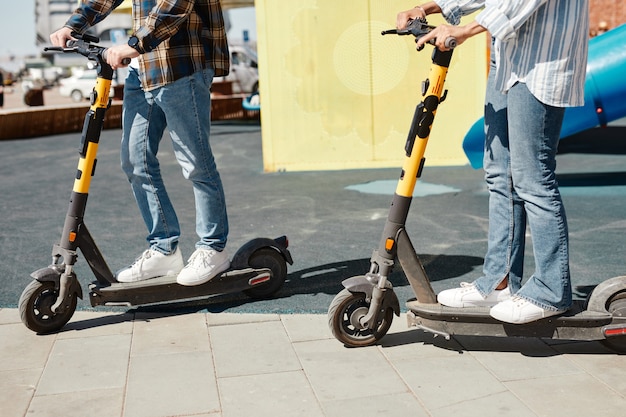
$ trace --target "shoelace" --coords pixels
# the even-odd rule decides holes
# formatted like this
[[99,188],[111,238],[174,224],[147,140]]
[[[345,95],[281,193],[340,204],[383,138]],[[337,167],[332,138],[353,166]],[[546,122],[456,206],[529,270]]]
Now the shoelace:
[[152,251],[149,249],[147,249],[138,257],[136,259],[131,266],[131,267],[139,264],[145,259],[149,259],[152,255]]
[[521,297],[514,295],[511,297],[511,301],[517,305],[518,307],[527,302],[527,300]]
[[196,268],[203,267],[207,267],[211,265],[210,260],[215,253],[215,251],[211,250],[200,250],[202,251],[197,251],[192,254],[188,261],[188,265],[190,265]]

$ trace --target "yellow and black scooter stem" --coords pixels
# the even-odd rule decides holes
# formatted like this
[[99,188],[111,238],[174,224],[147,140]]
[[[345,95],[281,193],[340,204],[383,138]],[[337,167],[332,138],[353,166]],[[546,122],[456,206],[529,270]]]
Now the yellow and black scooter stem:
[[73,271],[73,266],[77,260],[77,249],[79,248],[87,260],[95,276],[100,280],[111,282],[116,281],[83,221],[91,180],[95,172],[97,160],[97,152],[105,115],[110,104],[109,95],[113,74],[113,69],[101,59],[98,68],[98,76],[90,100],[91,105],[85,117],[79,151],[79,162],[61,237],[59,243],[53,246],[52,256],[54,261],[51,267],[36,271],[33,275],[36,279],[45,280],[46,276],[54,276],[55,268],[62,268],[59,280],[59,295],[56,302],[51,308],[53,312],[57,313],[63,310],[71,297],[75,294],[82,299],[82,291]]
[[76,250],[87,200],[92,178],[95,172],[97,160],[97,154],[101,131],[104,123],[105,114],[109,106],[109,93],[111,85],[111,77],[106,78],[99,74],[91,98],[91,106],[85,117],[79,151],[79,160],[68,211],[60,243],[61,247],[68,250]]
[[432,58],[432,64],[428,78],[422,82],[422,98],[415,110],[405,147],[406,154],[401,173],[389,212],[378,250],[378,257],[391,262],[379,261],[379,273],[384,276],[388,276],[394,260],[397,256],[409,281],[417,294],[423,302],[436,302],[433,291],[429,284],[427,288],[422,288],[423,284],[418,283],[428,283],[428,279],[410,279],[419,275],[425,275],[423,268],[405,231],[405,226],[415,186],[421,175],[425,162],[425,151],[439,104],[445,99],[447,90],[443,89],[453,50],[444,51],[434,48]]
[[424,154],[438,106],[445,99],[446,91],[443,87],[452,55],[452,50],[442,52],[436,48],[433,51],[431,69],[428,77],[422,84],[422,99],[415,109],[405,146],[405,159],[378,248],[371,257],[369,273],[364,276],[352,277],[342,282],[343,286],[351,292],[364,292],[371,300],[367,314],[359,318],[359,325],[367,329],[374,330],[380,327],[389,308],[399,317],[400,313],[399,302],[388,280],[397,258],[419,301],[426,303],[436,303],[436,297],[424,270],[407,233],[405,227],[414,189],[423,169],[425,161]]

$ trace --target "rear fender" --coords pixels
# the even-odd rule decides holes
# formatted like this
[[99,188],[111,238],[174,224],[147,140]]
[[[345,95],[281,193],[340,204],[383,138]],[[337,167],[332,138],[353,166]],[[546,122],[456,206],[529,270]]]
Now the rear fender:
[[293,266],[293,261],[290,253],[287,248],[288,244],[286,236],[282,236],[276,239],[264,238],[256,238],[244,244],[234,255],[231,264],[231,269],[242,269],[249,268],[248,261],[253,253],[262,248],[267,247],[274,249],[281,254],[287,263]]

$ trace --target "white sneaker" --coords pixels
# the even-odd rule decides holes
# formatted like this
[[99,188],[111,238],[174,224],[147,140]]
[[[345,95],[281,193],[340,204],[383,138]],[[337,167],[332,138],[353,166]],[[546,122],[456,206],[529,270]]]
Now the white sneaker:
[[482,296],[475,287],[473,283],[462,282],[460,288],[457,288],[445,290],[439,293],[437,297],[437,301],[444,306],[453,307],[491,307],[506,299],[510,298],[510,291],[508,287],[502,290],[496,290],[494,291],[486,297]]
[[218,251],[208,248],[200,248],[195,250],[189,259],[188,263],[179,274],[177,278],[178,284],[188,286],[200,285],[207,282],[230,267],[230,261],[226,251]]
[[173,253],[166,255],[158,251],[150,249],[143,252],[141,256],[136,259],[132,265],[120,270],[116,274],[116,278],[118,282],[133,282],[150,279],[162,276],[178,274],[182,269],[184,265],[183,259],[181,253],[177,248]]
[[501,321],[514,324],[522,324],[532,322],[544,318],[561,314],[565,311],[557,310],[546,310],[520,297],[515,296],[498,304],[490,308],[490,315],[494,318]]

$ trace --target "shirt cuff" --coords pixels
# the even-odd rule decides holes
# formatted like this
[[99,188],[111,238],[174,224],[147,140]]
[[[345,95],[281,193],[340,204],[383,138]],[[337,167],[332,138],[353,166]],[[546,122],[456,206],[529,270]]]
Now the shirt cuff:
[[144,26],[142,26],[135,32],[135,36],[139,39],[142,49],[146,52],[150,52],[155,49],[159,42],[155,42],[155,40],[149,30],[149,29]]
[[84,33],[90,26],[87,20],[84,16],[77,14],[73,14],[67,21],[64,26],[70,28],[79,33]]
[[515,35],[515,30],[509,18],[496,7],[491,7],[485,9],[475,17],[476,22],[487,29],[494,38],[504,41],[514,37]]

